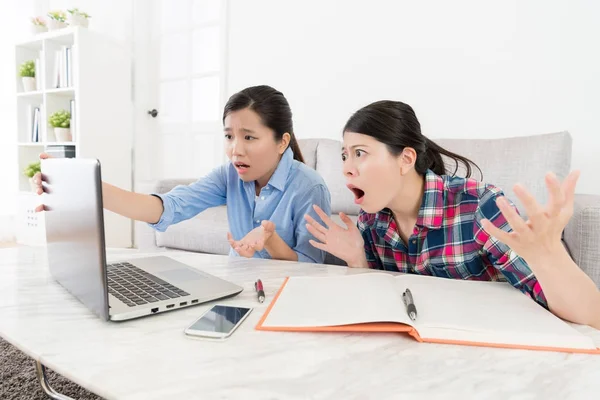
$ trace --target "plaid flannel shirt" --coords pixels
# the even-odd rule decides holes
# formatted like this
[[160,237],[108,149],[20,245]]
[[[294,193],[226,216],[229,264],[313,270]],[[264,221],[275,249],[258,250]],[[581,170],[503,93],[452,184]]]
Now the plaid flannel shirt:
[[458,279],[493,281],[507,281],[516,288],[527,294],[540,304],[547,308],[547,302],[540,285],[526,262],[507,246],[485,232],[481,224],[481,219],[487,219],[501,230],[512,231],[496,204],[496,199],[504,194],[501,190],[493,186],[471,179],[438,175],[428,169],[425,178],[424,195],[416,224],[406,246],[400,236],[392,213],[388,208],[372,215],[361,210],[358,220],[358,227],[364,239],[366,257],[370,268]]

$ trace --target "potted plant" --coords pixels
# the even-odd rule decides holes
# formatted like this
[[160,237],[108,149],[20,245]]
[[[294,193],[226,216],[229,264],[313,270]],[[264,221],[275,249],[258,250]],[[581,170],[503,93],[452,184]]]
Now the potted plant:
[[67,10],[69,14],[69,22],[71,26],[81,26],[87,28],[89,23],[89,18],[91,18],[91,16],[86,13],[81,11],[76,8],[72,8],[74,9]]
[[29,178],[30,185],[33,192],[37,190],[37,185],[35,185],[32,178],[36,173],[41,171],[41,163],[42,162],[38,161],[34,162],[30,163],[24,170],[24,174]]
[[66,16],[65,12],[61,10],[56,10],[58,11],[51,11],[47,14],[49,18],[48,24],[48,28],[50,31],[59,29],[67,27],[66,20]]
[[59,110],[50,115],[49,120],[50,125],[54,128],[55,139],[59,142],[68,142],[72,141],[72,138],[70,128],[70,122],[71,116],[69,112],[65,110]]
[[35,62],[33,60],[29,60],[24,62],[20,65],[19,72],[20,77],[21,75],[24,90],[25,92],[34,91],[36,90],[35,66]]
[[45,20],[41,17],[32,17],[31,20],[32,26],[31,24],[32,33],[35,34],[46,32],[48,30],[47,27]]

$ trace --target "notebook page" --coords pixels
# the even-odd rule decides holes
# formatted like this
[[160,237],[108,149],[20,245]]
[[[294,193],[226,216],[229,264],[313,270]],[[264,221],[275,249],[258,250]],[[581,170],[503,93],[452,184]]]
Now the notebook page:
[[486,341],[491,343],[520,344],[553,347],[595,348],[591,340],[539,305],[533,300],[507,283],[457,280],[414,275],[403,275],[395,277],[402,292],[407,286],[411,290],[418,313],[418,319],[413,325],[423,337],[441,338],[443,336],[449,339],[459,340]]
[[334,326],[370,322],[409,322],[396,282],[393,275],[381,273],[363,273],[354,275],[319,277],[290,277],[276,302],[264,322],[262,327],[311,327]]

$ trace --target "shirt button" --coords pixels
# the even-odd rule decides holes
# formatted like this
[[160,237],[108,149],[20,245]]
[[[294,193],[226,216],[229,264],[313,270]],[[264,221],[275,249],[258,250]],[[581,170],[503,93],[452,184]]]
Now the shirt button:
[[416,244],[416,240],[414,238],[412,241],[413,244]]
[[266,187],[265,185],[265,189],[268,190],[271,188],[267,185]]
[[265,196],[261,196],[261,200],[265,200]]
[[260,223],[260,220],[257,220],[254,222],[259,223]]

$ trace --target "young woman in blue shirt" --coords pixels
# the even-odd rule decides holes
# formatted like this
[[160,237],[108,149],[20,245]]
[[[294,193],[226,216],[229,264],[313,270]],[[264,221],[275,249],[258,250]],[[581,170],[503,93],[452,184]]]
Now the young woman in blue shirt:
[[[224,133],[224,146],[229,162],[216,168],[206,176],[187,186],[177,186],[167,193],[147,195],[127,191],[103,182],[103,202],[106,209],[135,220],[145,221],[158,231],[165,231],[169,226],[191,218],[208,208],[226,204],[230,231],[228,238],[231,248],[230,255],[320,263],[324,262],[325,252],[310,245],[310,235],[305,225],[304,214],[319,218],[311,206],[316,204],[329,214],[331,201],[330,194],[323,180],[317,172],[304,164],[302,155],[293,131],[292,113],[288,102],[282,93],[265,85],[247,88],[231,96],[225,107],[223,115]],[[38,194],[42,193],[41,174],[34,177],[38,185]]]

